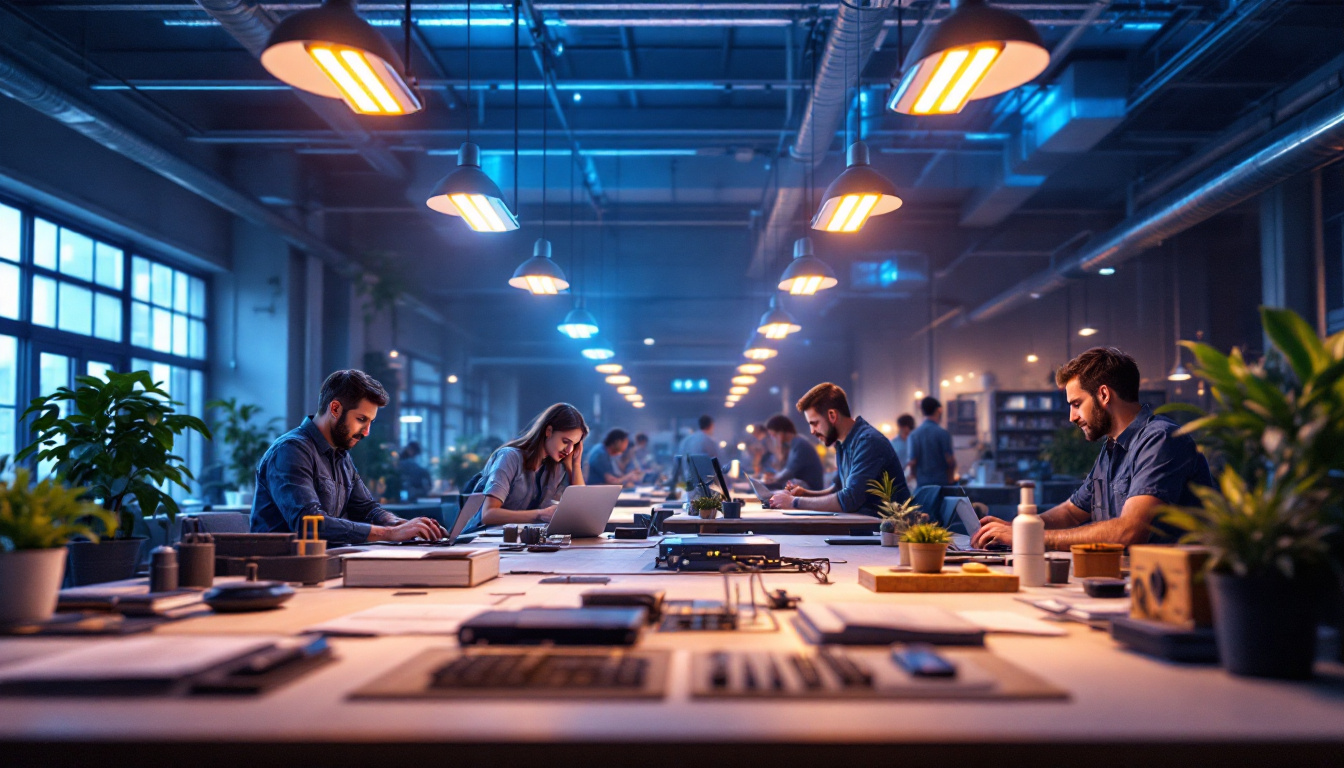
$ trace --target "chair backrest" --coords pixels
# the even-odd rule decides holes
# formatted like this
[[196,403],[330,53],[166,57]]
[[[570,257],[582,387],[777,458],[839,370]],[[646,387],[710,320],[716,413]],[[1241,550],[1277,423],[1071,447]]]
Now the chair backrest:
[[217,513],[204,513],[192,516],[200,523],[202,533],[246,533],[250,531],[250,515],[236,512],[219,512]]
[[922,507],[922,512],[927,515],[930,521],[946,528],[954,534],[966,534],[970,532],[957,510],[958,504],[965,503],[969,508],[970,502],[961,486],[941,486],[925,485],[918,488],[914,495],[914,501]]

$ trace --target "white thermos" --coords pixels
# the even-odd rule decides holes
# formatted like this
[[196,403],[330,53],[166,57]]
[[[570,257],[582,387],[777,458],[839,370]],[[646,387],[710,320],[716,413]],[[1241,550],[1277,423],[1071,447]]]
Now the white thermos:
[[1026,482],[1022,484],[1020,502],[1017,515],[1013,522],[1012,571],[1019,576],[1020,585],[1029,587],[1042,586],[1047,583],[1047,565],[1044,554],[1044,522],[1040,519],[1034,496],[1034,483]]

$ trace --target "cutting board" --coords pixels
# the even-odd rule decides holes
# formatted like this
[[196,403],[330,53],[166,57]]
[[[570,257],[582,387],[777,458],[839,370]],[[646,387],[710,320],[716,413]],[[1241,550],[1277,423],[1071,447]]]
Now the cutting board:
[[1013,574],[995,572],[985,573],[966,573],[959,570],[945,569],[941,574],[921,574],[906,570],[896,570],[888,566],[863,566],[859,568],[858,584],[876,592],[927,592],[931,593],[1004,592],[1017,592],[1019,587],[1019,577]]

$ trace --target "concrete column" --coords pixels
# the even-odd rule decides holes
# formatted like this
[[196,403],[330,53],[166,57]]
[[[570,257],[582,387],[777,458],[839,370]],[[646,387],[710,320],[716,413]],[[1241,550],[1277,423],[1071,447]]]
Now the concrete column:
[[1313,221],[1310,176],[1303,176],[1288,181],[1263,194],[1260,200],[1262,288],[1263,305],[1292,309],[1313,323],[1315,316],[1315,299],[1313,255]]

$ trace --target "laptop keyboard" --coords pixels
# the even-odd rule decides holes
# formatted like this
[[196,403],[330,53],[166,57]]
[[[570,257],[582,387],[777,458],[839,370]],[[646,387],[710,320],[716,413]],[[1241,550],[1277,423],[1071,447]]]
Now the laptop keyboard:
[[493,653],[485,655],[463,655],[442,666],[433,675],[432,687],[440,689],[535,689],[638,690],[644,686],[649,663],[647,659],[616,652],[605,654],[576,654],[552,651]]

